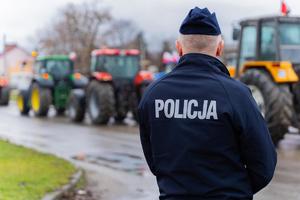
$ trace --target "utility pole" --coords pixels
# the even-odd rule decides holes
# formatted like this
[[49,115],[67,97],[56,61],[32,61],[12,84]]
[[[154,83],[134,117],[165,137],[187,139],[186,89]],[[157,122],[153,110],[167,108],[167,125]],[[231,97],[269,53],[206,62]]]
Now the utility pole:
[[141,52],[141,60],[145,60],[146,58],[146,44],[145,44],[143,32],[140,32],[137,37],[138,37],[139,48]]
[[5,52],[6,44],[6,36],[4,33],[3,38],[3,72],[2,70],[3,75],[7,76],[7,67],[6,64],[7,66],[6,57],[6,50]]

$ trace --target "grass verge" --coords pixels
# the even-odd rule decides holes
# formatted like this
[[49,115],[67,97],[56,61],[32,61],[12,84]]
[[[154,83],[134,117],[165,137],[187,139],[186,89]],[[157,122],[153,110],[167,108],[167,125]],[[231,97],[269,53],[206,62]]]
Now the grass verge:
[[61,186],[68,183],[70,177],[76,172],[76,168],[71,164],[64,160],[48,154],[43,154],[33,150],[11,144],[0,140],[0,200],[39,200],[47,193],[56,190]]

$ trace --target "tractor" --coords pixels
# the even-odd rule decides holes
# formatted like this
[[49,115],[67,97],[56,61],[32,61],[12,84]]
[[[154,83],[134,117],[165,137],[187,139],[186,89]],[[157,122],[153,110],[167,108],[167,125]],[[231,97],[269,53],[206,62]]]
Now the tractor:
[[32,108],[35,116],[39,117],[43,117],[47,116],[50,105],[54,105],[57,114],[63,114],[66,108],[66,105],[71,89],[76,88],[81,88],[86,86],[88,79],[80,74],[74,72],[74,65],[73,61],[69,56],[63,55],[51,55],[47,56],[41,56],[37,57],[34,63],[33,68],[33,76],[28,85],[22,88],[18,88],[19,92],[17,96],[17,104],[21,115],[27,115]]
[[10,89],[8,84],[8,80],[6,76],[0,76],[0,105],[4,106],[8,105],[9,101],[9,97]]
[[75,122],[81,122],[84,118],[85,111],[87,110],[88,115],[93,124],[107,124],[110,118],[114,117],[117,122],[122,122],[126,117],[129,110],[137,121],[137,108],[139,100],[140,100],[145,89],[153,79],[152,73],[141,70],[140,61],[140,52],[135,49],[122,50],[118,49],[99,49],[93,51],[91,56],[90,79],[89,83],[85,90],[81,89],[76,89],[72,91],[69,99],[68,110],[68,114],[70,119]]
[[165,75],[173,70],[177,64],[179,60],[179,56],[177,52],[171,52],[173,53],[168,52],[164,52],[163,54],[162,63],[164,67],[164,70],[155,74],[154,75],[154,79],[156,80],[161,78]]
[[231,75],[248,85],[257,104],[268,125],[271,136],[275,145],[281,140],[288,131],[290,127],[299,127],[298,121],[300,110],[300,84],[299,80],[300,72],[300,17],[274,16],[255,19],[250,19],[240,22],[240,27],[233,30],[233,40],[239,40],[239,44],[236,69],[230,69]]

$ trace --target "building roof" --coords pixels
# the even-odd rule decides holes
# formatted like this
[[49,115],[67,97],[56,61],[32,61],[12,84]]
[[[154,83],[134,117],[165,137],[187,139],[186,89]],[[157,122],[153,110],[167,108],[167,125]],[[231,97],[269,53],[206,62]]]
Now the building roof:
[[49,55],[45,56],[38,56],[36,60],[38,61],[49,60],[70,60],[70,57],[67,55]]
[[9,53],[13,50],[17,49],[24,52],[25,53],[29,55],[30,55],[26,50],[18,46],[17,44],[13,43],[11,44],[6,44],[4,48],[3,52],[0,53],[0,58]]

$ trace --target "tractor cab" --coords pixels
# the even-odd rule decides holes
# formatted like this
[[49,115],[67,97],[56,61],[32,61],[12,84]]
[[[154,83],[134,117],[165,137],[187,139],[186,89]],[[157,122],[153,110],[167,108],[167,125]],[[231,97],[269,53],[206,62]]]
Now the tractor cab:
[[267,122],[274,144],[277,144],[291,126],[295,127],[299,127],[299,123],[297,120],[297,114],[300,110],[300,85],[299,81],[300,73],[300,17],[277,16],[273,17],[267,17],[245,20],[240,23],[240,29],[234,29],[233,34],[233,39],[238,39],[239,43],[237,62],[237,66],[236,70],[228,69],[232,72],[231,75],[239,79],[243,82],[248,85],[261,111]]
[[34,73],[38,75],[47,74],[55,81],[63,80],[69,78],[70,74],[73,74],[74,70],[74,65],[73,61],[68,57],[70,56],[60,55],[54,55],[52,56],[46,56],[38,57],[36,60],[34,67]]
[[93,51],[92,56],[91,72],[104,72],[109,73],[112,77],[114,79],[122,79],[131,80],[133,81],[136,75],[140,69],[140,55],[138,50],[123,50],[123,51],[116,49],[99,49],[101,50],[97,50]]
[[115,90],[116,96],[120,95],[120,93],[125,93],[121,96],[129,96],[136,92],[137,94],[137,98],[140,99],[142,95],[143,90],[153,79],[152,73],[145,71],[141,70],[140,59],[140,54],[139,50],[135,49],[127,49],[123,50],[117,49],[100,49],[92,51],[91,71],[93,76],[98,79],[101,74],[105,76],[111,76]]
[[273,78],[281,82],[297,81],[295,74],[290,70],[293,66],[298,68],[300,64],[300,17],[274,16],[276,17],[268,17],[256,19],[251,19],[240,22],[241,27],[240,31],[236,30],[234,32],[233,39],[239,39],[239,50],[238,54],[236,75],[239,77],[245,69],[252,66],[251,61],[261,61],[272,66],[285,65],[285,70],[276,70],[276,66],[274,69],[276,71],[272,71]]

